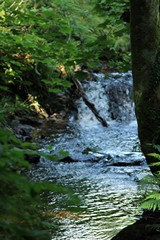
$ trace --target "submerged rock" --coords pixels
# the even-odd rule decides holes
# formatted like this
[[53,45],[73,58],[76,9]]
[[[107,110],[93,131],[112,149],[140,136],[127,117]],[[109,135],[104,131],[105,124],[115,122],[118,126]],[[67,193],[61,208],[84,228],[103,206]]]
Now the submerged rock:
[[131,153],[126,153],[119,155],[115,155],[111,154],[113,155],[108,154],[108,157],[107,157],[105,162],[107,166],[115,166],[119,167],[124,166],[137,166],[144,165],[146,163],[145,160],[144,156],[139,152],[129,152]]

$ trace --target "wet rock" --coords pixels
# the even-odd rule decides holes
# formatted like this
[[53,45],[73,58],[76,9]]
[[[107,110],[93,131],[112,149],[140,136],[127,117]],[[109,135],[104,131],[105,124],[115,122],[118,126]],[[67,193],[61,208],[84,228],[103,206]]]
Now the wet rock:
[[133,110],[132,91],[133,93],[132,86],[132,77],[131,72],[127,72],[129,73],[125,75],[124,76],[117,73],[113,74],[110,75],[111,80],[107,81],[107,92],[109,100],[109,111],[111,119],[116,120],[130,120],[134,118]]
[[59,161],[62,162],[67,163],[78,162],[69,156],[68,156],[63,158]]
[[151,240],[159,240],[160,238],[160,234],[159,230],[155,228],[156,224],[160,225],[160,213],[158,212],[152,212],[146,211],[142,216],[142,218],[133,224],[125,228],[121,231],[114,237],[113,236],[112,240]]
[[23,125],[19,124],[18,126],[13,128],[15,135],[15,136],[23,141],[31,141],[32,139],[32,132],[34,128],[32,126],[28,125]]
[[138,166],[142,165],[142,161],[140,160],[128,161],[121,159],[123,160],[119,160],[113,159],[115,160],[111,160],[106,163],[107,166],[115,166],[119,167],[126,166]]
[[98,151],[98,148],[96,147],[92,148],[90,147],[86,147],[82,152],[82,154],[90,154],[90,153],[95,155],[100,153],[96,152]]
[[34,154],[36,155],[25,154],[25,160],[32,164],[38,164],[40,161],[40,155],[36,154],[38,155]]
[[33,127],[36,127],[42,125],[44,121],[43,119],[39,119],[38,117],[30,116],[25,116],[27,115],[19,117],[19,122],[23,125],[29,125]]
[[15,135],[15,136],[23,141],[28,141],[32,140],[32,132],[34,128],[32,125],[24,124],[21,123],[21,118],[17,117],[15,117],[11,122],[11,128],[12,128]]
[[[13,130],[15,136],[19,139],[23,141],[29,141],[33,140],[34,136],[34,131],[38,128],[44,125],[45,121],[44,119],[39,119],[38,117],[32,116],[23,115],[19,116],[15,116],[13,120],[12,120],[10,125]],[[45,136],[44,134],[39,138],[44,139],[45,137]]]
[[140,166],[141,165],[141,161],[137,161],[139,160],[132,162],[122,162],[124,161],[120,162],[122,161],[112,163],[111,166],[118,166],[116,167],[120,166],[118,167],[127,166]]
[[145,164],[146,163],[145,160],[144,156],[140,153],[125,153],[121,155],[114,155],[108,154],[107,158],[106,159],[105,164],[108,166],[115,166],[119,167],[126,166],[140,166]]

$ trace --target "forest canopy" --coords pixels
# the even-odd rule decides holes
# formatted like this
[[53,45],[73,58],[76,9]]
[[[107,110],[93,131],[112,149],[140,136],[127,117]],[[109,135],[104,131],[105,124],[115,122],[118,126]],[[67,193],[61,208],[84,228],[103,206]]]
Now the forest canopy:
[[115,1],[105,0],[101,1],[93,0],[95,1],[66,0],[34,1],[8,0],[0,4],[0,58],[1,62],[0,67],[1,84],[0,89],[13,91],[17,93],[20,89],[27,93],[35,86],[40,88],[44,85],[53,92],[58,92],[62,88],[70,87],[71,83],[67,79],[61,78],[61,73],[66,74],[72,73],[83,66],[97,70],[104,68],[107,72],[115,70],[122,71],[130,69],[130,55],[129,32],[128,21],[127,17],[129,4],[127,0],[119,1]]

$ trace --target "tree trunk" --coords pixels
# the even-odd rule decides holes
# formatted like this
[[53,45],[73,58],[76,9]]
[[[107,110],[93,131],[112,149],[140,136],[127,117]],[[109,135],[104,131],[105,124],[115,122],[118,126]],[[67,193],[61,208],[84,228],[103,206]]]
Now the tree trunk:
[[[131,38],[132,60],[133,80],[134,84],[134,90],[135,110],[138,123],[138,132],[142,150],[147,159],[147,163],[149,164],[156,160],[148,156],[148,153],[157,152],[152,145],[160,145],[160,53],[159,44],[160,40],[159,31],[159,0],[130,0],[131,10]],[[154,174],[158,169],[154,167],[151,167],[151,170]]]

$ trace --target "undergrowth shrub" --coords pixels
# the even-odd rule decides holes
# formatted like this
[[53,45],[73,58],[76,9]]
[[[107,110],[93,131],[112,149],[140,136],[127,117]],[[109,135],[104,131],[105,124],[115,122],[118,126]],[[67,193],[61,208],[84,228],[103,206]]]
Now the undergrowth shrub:
[[74,200],[76,199],[71,191],[65,187],[58,185],[54,183],[44,182],[33,182],[29,179],[25,173],[32,167],[25,159],[25,154],[34,154],[36,147],[32,144],[32,150],[24,149],[29,146],[29,143],[23,143],[19,140],[13,136],[13,134],[9,131],[4,129],[0,129],[0,190],[0,239],[11,240],[47,240],[51,239],[52,234],[58,229],[58,227],[55,220],[48,217],[47,211],[54,211],[54,207],[52,205],[52,209],[48,209],[48,200],[44,198],[45,194],[43,193],[52,193],[52,195],[57,194],[63,194],[68,195]]
[[21,101],[18,97],[18,96],[14,98],[7,96],[2,96],[4,97],[0,98],[0,126],[6,126],[9,122],[10,124],[10,118],[20,112],[22,114],[27,114],[30,110],[30,106],[26,99],[26,101]]
[[[142,209],[144,209],[155,212],[156,211],[160,212],[160,171],[158,171],[153,175],[148,175],[141,180],[141,187],[144,186],[146,191],[146,196],[144,200],[141,205]],[[156,167],[160,167],[160,154],[158,153],[152,153],[148,155],[151,157],[152,157],[158,161],[156,161],[153,163],[152,162],[151,166]],[[154,146],[157,151],[160,152],[160,146],[156,145],[158,146]]]

